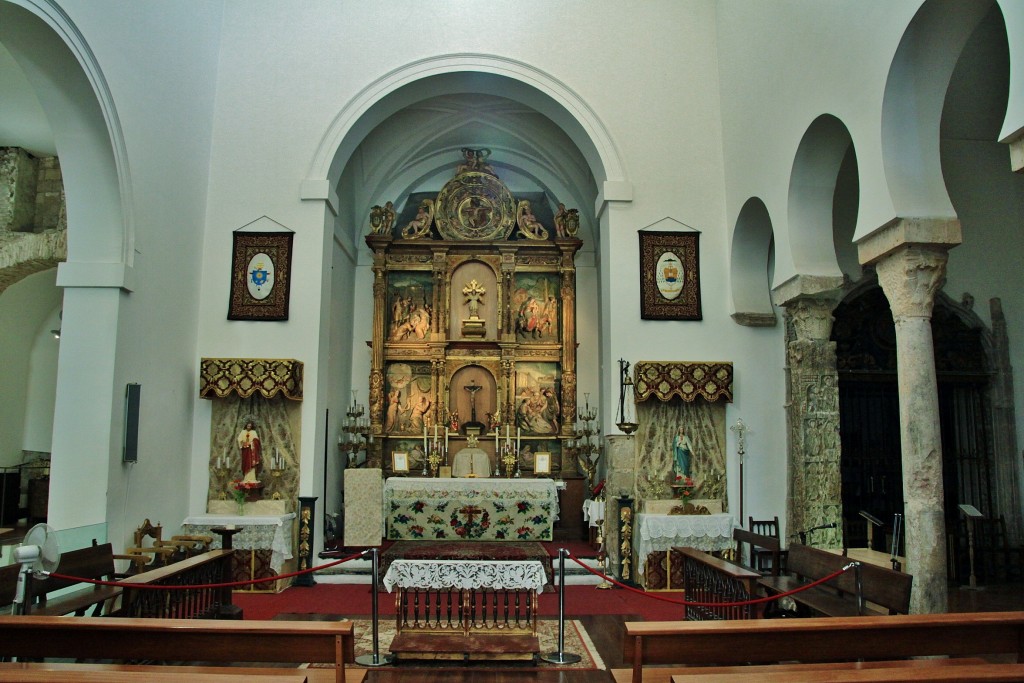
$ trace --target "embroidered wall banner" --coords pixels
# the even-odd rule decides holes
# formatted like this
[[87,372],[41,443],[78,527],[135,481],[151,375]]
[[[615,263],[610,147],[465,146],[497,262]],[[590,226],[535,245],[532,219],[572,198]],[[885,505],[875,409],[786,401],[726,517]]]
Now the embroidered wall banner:
[[654,397],[661,401],[667,401],[674,395],[690,403],[700,395],[710,402],[721,401],[732,402],[733,365],[729,362],[669,362],[639,361],[634,364],[636,402],[642,402]]
[[257,393],[268,399],[279,395],[292,400],[302,400],[302,384],[303,362],[292,359],[257,359],[201,358],[200,398],[224,398],[236,393],[240,398],[247,398]]

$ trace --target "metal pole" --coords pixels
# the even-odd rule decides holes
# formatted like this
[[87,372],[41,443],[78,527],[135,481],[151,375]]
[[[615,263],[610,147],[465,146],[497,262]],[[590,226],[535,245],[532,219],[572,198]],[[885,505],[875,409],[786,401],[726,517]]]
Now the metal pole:
[[378,549],[374,547],[368,551],[363,551],[372,553],[372,593],[371,597],[372,611],[372,631],[373,653],[366,655],[361,655],[355,658],[356,663],[368,667],[375,667],[393,663],[394,659],[393,655],[379,655],[379,640],[378,583]]
[[558,635],[558,651],[542,654],[539,659],[550,663],[563,664],[568,664],[580,662],[582,658],[578,655],[564,652],[564,605],[565,585],[564,564],[565,556],[568,555],[568,550],[564,548],[559,548],[559,569],[558,573],[559,589],[559,612]]

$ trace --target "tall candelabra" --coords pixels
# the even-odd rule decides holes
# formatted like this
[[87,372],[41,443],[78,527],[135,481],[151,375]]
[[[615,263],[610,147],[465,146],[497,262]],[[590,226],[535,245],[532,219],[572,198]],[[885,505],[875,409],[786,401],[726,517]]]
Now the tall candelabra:
[[594,483],[594,478],[602,452],[601,445],[593,440],[600,435],[600,424],[596,422],[597,408],[589,406],[589,393],[585,393],[585,407],[577,411],[577,421],[573,439],[569,443],[569,454],[575,459],[578,471],[586,476],[587,482],[587,490],[592,490]]
[[365,416],[365,406],[357,402],[357,390],[352,390],[353,402],[346,413],[347,419],[340,429],[348,436],[338,435],[338,452],[347,453],[348,466],[358,466],[358,452],[366,451],[373,438],[370,432],[370,418]]
[[517,432],[514,442],[507,426],[504,441],[500,437],[499,431],[496,427],[494,431],[495,439],[495,466],[494,477],[502,477],[501,467],[504,467],[505,472],[504,476],[508,478],[521,477],[521,471],[519,466],[520,454],[520,436]]
[[442,442],[438,436],[435,428],[434,439],[427,444],[425,435],[425,459],[423,475],[426,476],[426,470],[429,465],[429,472],[431,477],[437,477],[442,463],[447,463],[448,449],[448,431],[446,426],[444,441]]

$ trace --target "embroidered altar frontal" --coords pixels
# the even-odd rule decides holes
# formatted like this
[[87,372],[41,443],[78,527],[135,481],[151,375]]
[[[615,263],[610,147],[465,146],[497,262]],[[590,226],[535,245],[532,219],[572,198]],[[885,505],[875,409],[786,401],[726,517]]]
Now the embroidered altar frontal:
[[558,514],[558,499],[554,482],[548,479],[448,479],[391,477],[385,483],[384,498],[387,538],[394,540],[432,540],[553,541],[553,526]]

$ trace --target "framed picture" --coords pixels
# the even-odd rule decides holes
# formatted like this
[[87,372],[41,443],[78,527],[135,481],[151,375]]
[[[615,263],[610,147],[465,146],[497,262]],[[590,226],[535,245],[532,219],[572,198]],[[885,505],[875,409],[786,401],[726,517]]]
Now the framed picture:
[[289,295],[293,232],[234,232],[233,236],[232,267],[228,320],[265,321],[282,321],[288,319]]
[[541,474],[550,474],[551,470],[551,452],[536,452],[534,460],[534,473],[538,475]]
[[392,453],[392,471],[398,473],[409,473],[409,460],[407,452],[402,452],[396,451]]
[[640,231],[640,264],[641,318],[647,320],[702,320],[701,304],[698,243],[699,232],[648,232]]

